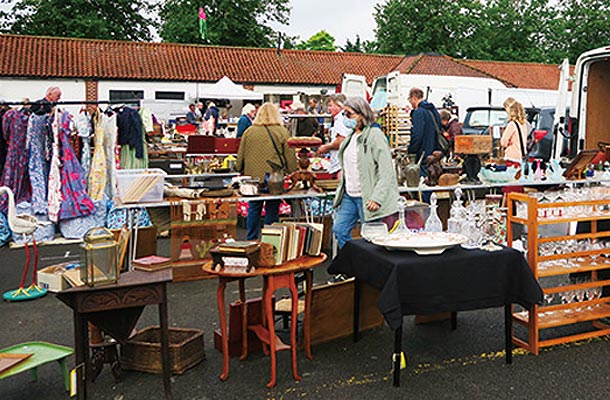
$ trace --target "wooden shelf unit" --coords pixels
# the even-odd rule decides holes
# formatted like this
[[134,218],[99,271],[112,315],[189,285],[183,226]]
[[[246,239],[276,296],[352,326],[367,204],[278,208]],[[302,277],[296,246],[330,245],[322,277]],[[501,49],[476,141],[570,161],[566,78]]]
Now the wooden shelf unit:
[[391,148],[395,148],[401,146],[408,146],[410,141],[411,121],[410,114],[403,109],[399,109],[397,106],[391,105],[385,107],[380,114],[382,118],[382,129],[387,136],[389,136],[389,143]]
[[[601,279],[597,272],[610,269],[610,258],[604,255],[610,251],[603,249],[573,251],[569,250],[560,254],[540,255],[539,244],[572,240],[605,239],[610,237],[610,232],[598,232],[597,221],[610,219],[610,209],[607,214],[598,212],[600,206],[610,207],[610,199],[591,201],[539,203],[536,197],[521,193],[508,193],[507,233],[508,245],[512,247],[514,223],[527,227],[527,258],[530,268],[546,294],[556,294],[568,291],[584,290],[588,288],[610,286],[610,279]],[[566,304],[534,305],[531,309],[519,312],[513,310],[512,323],[528,328],[527,338],[523,339],[516,336],[513,328],[513,342],[537,355],[541,347],[551,346],[610,334],[610,327],[599,320],[610,316],[610,297],[602,297],[594,300],[576,301]],[[589,233],[548,237],[539,237],[539,227],[545,225],[571,223],[572,222],[590,222],[591,228]],[[540,330],[587,322],[591,322],[591,331],[568,335],[564,334],[548,339],[540,340]],[[590,213],[570,217],[562,215],[557,218],[549,218],[539,217],[539,211],[560,208],[564,210],[568,207],[590,207]],[[550,278],[575,273],[590,273],[590,281],[557,286]],[[519,206],[519,217],[516,208],[519,203],[525,206]],[[556,261],[552,266],[547,261]],[[522,215],[525,210],[527,215]]]

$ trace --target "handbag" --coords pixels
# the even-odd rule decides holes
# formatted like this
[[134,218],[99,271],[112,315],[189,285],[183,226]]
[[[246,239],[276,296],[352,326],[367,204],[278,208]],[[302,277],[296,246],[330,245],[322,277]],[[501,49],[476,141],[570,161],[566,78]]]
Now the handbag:
[[439,126],[436,120],[434,115],[430,110],[426,110],[430,115],[435,128],[437,141],[438,144],[443,153],[445,153],[449,150],[450,146],[450,143],[448,139],[444,136],[443,131]]
[[[287,169],[287,163],[285,159],[283,154],[281,153],[280,152],[276,144],[272,134],[268,127],[266,125],[265,128],[268,134],[273,146],[276,153],[280,161],[280,165],[283,173],[285,175],[290,173]],[[272,160],[267,160],[270,161]]]

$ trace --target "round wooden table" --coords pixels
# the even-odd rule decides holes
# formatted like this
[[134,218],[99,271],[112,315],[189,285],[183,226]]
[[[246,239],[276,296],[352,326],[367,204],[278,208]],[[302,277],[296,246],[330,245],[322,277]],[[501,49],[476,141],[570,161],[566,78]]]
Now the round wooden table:
[[[321,265],[328,257],[322,253],[319,257],[303,256],[274,267],[257,267],[247,273],[243,272],[225,272],[223,267],[215,269],[213,261],[209,261],[202,267],[205,272],[218,276],[217,302],[221,328],[223,360],[223,369],[219,379],[225,381],[229,376],[229,352],[227,323],[224,294],[227,282],[238,280],[240,299],[243,305],[242,310],[242,351],[241,360],[246,359],[248,351],[247,336],[248,329],[254,332],[263,344],[263,350],[268,353],[266,345],[270,347],[271,363],[271,378],[266,387],[272,388],[276,383],[276,351],[291,349],[293,375],[295,380],[299,381],[301,379],[297,371],[297,326],[298,296],[295,280],[295,273],[305,272],[306,292],[304,314],[304,337],[306,356],[312,360],[310,344],[310,310],[312,294],[313,268]],[[284,344],[275,334],[272,300],[273,295],[276,290],[283,287],[290,291],[292,304],[291,317],[290,346]],[[244,280],[252,277],[263,277],[263,325],[248,326]]]

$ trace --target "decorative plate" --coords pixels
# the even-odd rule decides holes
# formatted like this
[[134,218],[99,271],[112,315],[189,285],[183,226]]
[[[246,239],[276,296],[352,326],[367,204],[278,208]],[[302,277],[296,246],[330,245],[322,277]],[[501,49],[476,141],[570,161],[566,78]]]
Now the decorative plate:
[[384,247],[389,250],[413,251],[419,255],[437,255],[442,253],[447,249],[468,241],[464,235],[444,232],[430,233],[424,232],[402,235],[389,235],[385,237],[373,239],[373,243]]

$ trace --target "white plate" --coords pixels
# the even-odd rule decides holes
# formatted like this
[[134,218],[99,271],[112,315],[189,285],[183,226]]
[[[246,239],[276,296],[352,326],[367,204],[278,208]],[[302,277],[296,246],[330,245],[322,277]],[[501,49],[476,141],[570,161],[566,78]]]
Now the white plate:
[[372,241],[374,244],[382,246],[389,250],[413,251],[419,255],[437,255],[442,253],[447,249],[463,243],[468,240],[464,235],[444,232],[434,233],[421,232],[402,236],[395,236],[389,235],[383,238],[376,238]]

